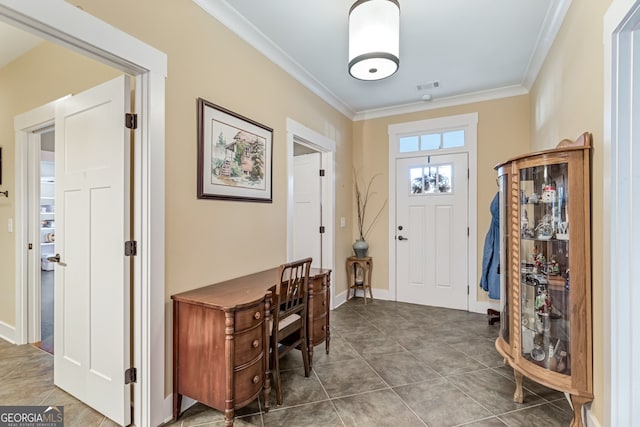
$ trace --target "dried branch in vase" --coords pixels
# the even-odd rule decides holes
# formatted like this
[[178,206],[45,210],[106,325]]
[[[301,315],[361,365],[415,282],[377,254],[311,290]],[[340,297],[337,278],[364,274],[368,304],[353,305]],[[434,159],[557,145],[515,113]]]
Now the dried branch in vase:
[[372,221],[367,226],[366,219],[367,210],[370,199],[376,193],[370,191],[375,178],[382,174],[377,174],[371,177],[363,191],[359,183],[357,172],[354,167],[354,181],[357,212],[357,223],[359,235],[359,240],[365,240],[368,234],[384,209],[387,201],[385,200],[382,205],[376,213]]

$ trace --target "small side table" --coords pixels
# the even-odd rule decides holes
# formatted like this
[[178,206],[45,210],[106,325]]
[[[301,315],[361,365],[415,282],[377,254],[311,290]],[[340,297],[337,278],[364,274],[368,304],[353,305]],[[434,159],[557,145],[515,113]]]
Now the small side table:
[[355,297],[357,288],[360,287],[363,289],[364,304],[367,304],[367,297],[366,293],[368,288],[371,300],[373,299],[371,284],[371,276],[373,264],[372,257],[357,258],[353,256],[348,258],[347,259],[346,264],[348,287],[347,300],[350,300],[351,290],[353,288],[353,297]]

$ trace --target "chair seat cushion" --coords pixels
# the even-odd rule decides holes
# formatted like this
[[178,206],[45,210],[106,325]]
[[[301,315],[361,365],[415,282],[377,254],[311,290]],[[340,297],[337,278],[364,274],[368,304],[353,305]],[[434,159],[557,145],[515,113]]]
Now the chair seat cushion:
[[[295,322],[301,318],[298,314],[293,314],[279,321],[279,330],[282,330],[288,326]],[[272,334],[273,326],[273,321],[270,321],[269,327],[270,335]]]

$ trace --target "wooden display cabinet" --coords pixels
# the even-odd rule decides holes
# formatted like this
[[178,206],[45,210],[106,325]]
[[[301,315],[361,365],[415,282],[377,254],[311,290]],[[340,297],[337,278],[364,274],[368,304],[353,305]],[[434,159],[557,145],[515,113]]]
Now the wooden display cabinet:
[[590,172],[591,134],[585,133],[574,142],[562,140],[555,149],[519,156],[497,166],[500,187],[501,247],[501,330],[495,347],[514,370],[516,381],[515,401],[521,403],[524,399],[522,384],[523,375],[543,385],[570,394],[574,412],[571,426],[582,426],[582,405],[593,400],[592,385],[592,315],[591,284]]

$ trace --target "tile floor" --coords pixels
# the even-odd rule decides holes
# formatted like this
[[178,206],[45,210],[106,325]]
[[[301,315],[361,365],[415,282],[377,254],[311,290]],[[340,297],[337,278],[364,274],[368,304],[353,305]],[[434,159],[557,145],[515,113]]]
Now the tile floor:
[[53,353],[54,329],[54,271],[41,271],[41,343],[40,348],[48,352]]
[[[569,425],[572,417],[571,409],[564,395],[525,379],[525,404],[514,403],[512,398],[515,386],[512,370],[506,367],[494,346],[500,325],[489,326],[485,315],[452,310],[376,300],[366,305],[358,297],[331,312],[331,338],[330,355],[325,354],[323,344],[315,348],[312,373],[305,379],[300,354],[294,351],[284,359],[282,375],[284,398],[283,406],[275,406],[273,392],[270,412],[262,413],[259,401],[239,410],[235,426],[304,426],[378,426],[382,427],[439,426],[471,426],[475,427],[522,426],[548,427]],[[166,426],[223,426],[224,414],[197,403],[186,411],[177,422],[171,422]]]
[[76,399],[53,385],[53,355],[31,345],[25,345],[17,346],[0,339],[0,405],[42,405],[51,406],[64,405],[65,426],[71,427],[80,426],[84,427],[95,426],[106,427],[117,426],[113,422]]
[[[505,365],[493,346],[499,325],[489,326],[485,315],[452,310],[376,300],[365,305],[359,297],[331,312],[331,355],[324,353],[324,345],[316,346],[311,377],[304,378],[300,353],[292,352],[282,361],[284,398],[283,406],[275,406],[273,392],[270,412],[261,412],[262,404],[257,401],[238,411],[235,426],[337,426],[472,426],[476,427],[521,426],[568,426],[572,416],[570,407],[563,395],[525,379],[525,404],[515,404],[512,399],[514,385],[512,371]],[[29,345],[17,347],[0,340],[0,404],[65,405],[66,426],[113,426],[112,422],[52,385],[52,356]],[[165,426],[224,426],[224,414],[197,403],[187,410],[177,422],[169,422]]]

